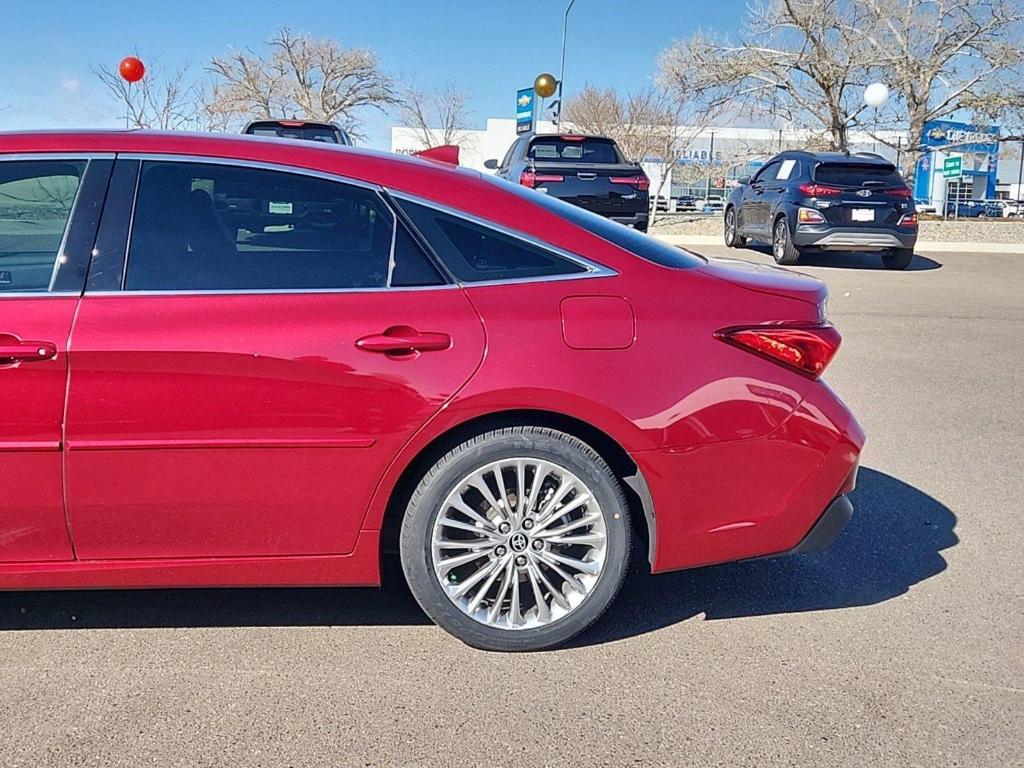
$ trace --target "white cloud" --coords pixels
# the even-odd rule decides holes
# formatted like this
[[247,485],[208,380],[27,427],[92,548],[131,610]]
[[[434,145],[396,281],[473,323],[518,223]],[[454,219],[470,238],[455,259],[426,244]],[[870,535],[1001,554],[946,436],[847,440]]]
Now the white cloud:
[[81,87],[81,83],[78,78],[70,77],[61,79],[60,86],[62,90],[68,93],[76,94],[80,92]]

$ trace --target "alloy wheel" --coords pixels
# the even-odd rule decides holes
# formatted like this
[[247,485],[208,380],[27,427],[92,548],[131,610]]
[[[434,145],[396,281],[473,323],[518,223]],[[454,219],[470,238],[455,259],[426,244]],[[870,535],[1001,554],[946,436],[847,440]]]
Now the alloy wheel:
[[448,599],[471,619],[496,629],[515,630],[531,629],[552,624],[574,612],[593,591],[602,574],[607,556],[607,531],[602,511],[591,489],[571,471],[553,462],[535,458],[518,457],[492,462],[471,472],[455,485],[434,521],[431,550],[433,571]]
[[776,225],[773,240],[773,253],[776,260],[780,260],[784,258],[786,252],[787,240],[787,230],[784,222],[780,220]]

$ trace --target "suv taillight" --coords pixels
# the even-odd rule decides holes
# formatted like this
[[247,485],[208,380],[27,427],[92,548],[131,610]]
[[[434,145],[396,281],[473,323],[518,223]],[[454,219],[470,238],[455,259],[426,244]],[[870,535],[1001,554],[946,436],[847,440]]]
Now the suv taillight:
[[886,191],[890,196],[899,198],[908,199],[912,198],[912,193],[910,189],[904,186],[905,187],[898,187],[887,190]]
[[841,335],[829,322],[812,325],[773,326],[759,326],[722,329],[714,335],[721,340],[815,379],[819,378],[840,347]]
[[800,192],[809,197],[822,197],[835,196],[841,194],[841,189],[824,185],[813,183],[804,183],[799,186]]
[[649,190],[649,180],[646,175],[641,175],[625,177],[609,177],[609,181],[613,183],[619,183],[628,184],[640,191],[645,191]]

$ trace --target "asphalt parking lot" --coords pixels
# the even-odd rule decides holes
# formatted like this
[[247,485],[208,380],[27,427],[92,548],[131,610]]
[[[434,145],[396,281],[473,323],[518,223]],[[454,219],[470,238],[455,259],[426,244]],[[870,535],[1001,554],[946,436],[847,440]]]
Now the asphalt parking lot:
[[[845,341],[826,377],[856,412],[868,434],[852,523],[826,553],[714,567],[657,577],[634,574],[608,616],[570,648],[541,654],[503,655],[471,650],[428,623],[396,577],[382,590],[251,590],[0,594],[0,765],[310,765],[540,765],[567,766],[833,765],[1010,766],[1024,762],[1024,517],[1021,512],[1024,422],[1024,254],[920,254],[907,273],[887,272],[873,256],[822,257],[801,269],[826,280],[832,293],[830,312]],[[746,249],[728,254],[768,263],[765,253]],[[725,256],[726,248],[694,249]]]

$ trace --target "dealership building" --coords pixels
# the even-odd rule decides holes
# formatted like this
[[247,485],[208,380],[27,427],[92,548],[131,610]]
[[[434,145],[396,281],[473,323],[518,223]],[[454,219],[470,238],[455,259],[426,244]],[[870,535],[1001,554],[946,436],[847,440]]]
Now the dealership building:
[[[933,121],[925,125],[921,144],[929,150],[918,160],[914,188],[915,198],[939,207],[945,199],[989,199],[997,197],[1024,198],[1021,188],[1021,167],[1022,145],[1018,142],[997,142],[1000,128],[947,121]],[[660,190],[663,197],[684,195],[727,194],[738,178],[753,172],[779,150],[806,147],[808,132],[790,128],[747,128],[728,126],[693,130],[680,127],[681,135],[692,136],[677,168],[668,168],[659,160],[649,159],[642,164],[651,180],[651,190]],[[460,131],[455,140],[460,147],[460,164],[488,173],[483,163],[489,159],[501,160],[517,136],[515,119],[488,118],[485,129]],[[407,127],[392,127],[391,132],[391,150],[400,153],[411,153],[424,148],[423,132]],[[898,163],[903,152],[873,140],[870,135],[854,133],[851,137],[851,151],[874,152]],[[944,178],[942,171],[945,159],[956,154],[961,157],[962,175],[955,178]],[[906,137],[894,132],[878,132],[886,139],[898,145],[907,145]],[[556,133],[556,125],[543,121],[537,124],[537,133]],[[440,145],[440,130],[432,132]]]

